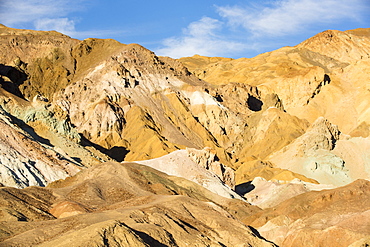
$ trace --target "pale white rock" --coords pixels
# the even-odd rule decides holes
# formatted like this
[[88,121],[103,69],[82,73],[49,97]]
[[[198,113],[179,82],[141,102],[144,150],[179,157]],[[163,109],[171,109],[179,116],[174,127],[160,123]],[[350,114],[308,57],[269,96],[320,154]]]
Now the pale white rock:
[[[54,165],[49,162],[49,164],[41,160],[35,159],[30,154],[29,158],[23,155],[16,150],[12,147],[10,147],[5,144],[0,142],[0,151],[3,155],[0,155],[0,182],[4,185],[13,187],[22,188],[30,186],[46,186],[50,182],[60,179],[63,179],[71,175],[71,174],[58,165]],[[76,170],[72,175],[73,174],[77,172]]]
[[273,207],[284,201],[300,194],[305,193],[311,191],[318,191],[326,189],[332,189],[336,187],[334,185],[322,184],[315,184],[307,182],[297,179],[297,178],[289,182],[284,181],[268,180],[260,177],[256,177],[248,184],[244,185],[240,185],[237,187],[237,191],[248,191],[244,195],[248,202],[261,208],[266,208]]
[[235,177],[234,170],[231,168],[226,166],[221,163],[213,150],[206,148],[200,150],[192,148],[188,148],[186,149],[190,158],[197,164],[202,167],[212,172],[218,176],[222,181],[224,183],[229,187],[234,190],[235,188]]
[[190,104],[193,105],[211,105],[218,106],[222,108],[224,108],[224,106],[223,106],[219,103],[210,95],[204,92],[198,91],[191,92],[189,91],[182,91],[185,95],[187,97],[190,99]]
[[240,196],[224,183],[221,180],[216,174],[202,166],[198,164],[190,157],[187,150],[177,150],[167,155],[157,158],[148,160],[140,161],[136,161],[136,163],[148,166],[168,174],[169,175],[181,177],[187,179],[196,183],[204,187],[214,193],[227,198],[235,198],[243,200]]

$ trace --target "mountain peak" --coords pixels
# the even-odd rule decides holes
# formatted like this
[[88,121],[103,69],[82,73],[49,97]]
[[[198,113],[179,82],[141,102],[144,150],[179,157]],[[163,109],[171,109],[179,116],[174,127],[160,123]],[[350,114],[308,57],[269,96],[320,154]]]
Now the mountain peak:
[[343,62],[351,62],[362,59],[370,57],[370,29],[356,29],[358,30],[345,31],[345,32],[334,30],[328,30],[320,33],[308,39],[297,46],[298,47],[307,49],[337,60]]

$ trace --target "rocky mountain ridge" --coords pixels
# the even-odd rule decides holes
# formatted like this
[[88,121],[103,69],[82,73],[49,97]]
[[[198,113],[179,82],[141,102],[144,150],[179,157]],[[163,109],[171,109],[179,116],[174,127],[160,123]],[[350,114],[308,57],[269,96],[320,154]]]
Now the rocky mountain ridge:
[[[0,184],[0,239],[5,246],[30,245],[56,246],[94,244],[101,246],[264,246],[320,246],[342,246],[367,244],[370,232],[366,227],[370,209],[367,190],[370,173],[369,146],[370,120],[369,99],[370,37],[368,29],[323,32],[294,47],[286,47],[248,59],[211,58],[198,56],[176,60],[159,56],[137,44],[125,45],[113,40],[89,39],[80,41],[59,33],[16,29],[0,26],[0,126]],[[333,241],[339,235],[347,236],[343,242]],[[317,231],[326,231],[324,240]]]

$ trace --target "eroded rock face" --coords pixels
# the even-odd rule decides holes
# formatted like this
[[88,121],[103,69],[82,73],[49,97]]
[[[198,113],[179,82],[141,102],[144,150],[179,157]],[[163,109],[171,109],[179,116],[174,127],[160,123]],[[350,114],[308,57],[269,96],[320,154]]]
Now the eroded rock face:
[[41,143],[41,138],[36,135],[32,136],[21,128],[21,122],[9,114],[0,106],[0,124],[1,128],[0,139],[0,149],[2,154],[0,157],[0,178],[1,182],[4,186],[8,186],[22,188],[30,186],[44,186],[52,181],[65,178],[76,174],[81,168],[79,164],[69,157],[61,154],[51,147]]
[[[367,152],[368,144],[368,140],[363,140],[364,144],[362,148],[356,148],[354,143],[360,141],[360,139],[352,138],[342,134],[337,127],[324,118],[318,118],[307,131],[307,132],[298,138],[292,143],[269,157],[269,160],[278,167],[301,173],[307,177],[315,179],[321,183],[337,185],[344,185],[359,178],[369,178],[368,168],[369,162],[367,158],[360,158],[354,161],[353,156],[348,154],[350,146],[357,154],[356,157],[363,157],[363,154]],[[342,144],[337,146],[338,142]]]
[[321,117],[317,119],[307,131],[304,136],[301,137],[303,144],[304,148],[303,152],[307,154],[316,150],[321,149],[329,150],[329,151],[334,149],[336,143],[340,137],[340,132],[337,126],[330,123],[327,119]]
[[230,84],[231,82],[242,83],[258,87],[262,98],[269,93],[276,93],[282,101],[287,112],[300,118],[306,119],[312,124],[318,117],[323,116],[346,133],[356,129],[363,121],[370,123],[368,111],[365,105],[369,97],[365,81],[368,81],[368,77],[370,46],[370,37],[368,29],[357,29],[343,32],[330,30],[318,34],[294,47],[286,47],[248,59],[244,58],[236,59],[210,58],[197,56],[180,59],[192,72],[207,82],[215,84]]
[[235,178],[234,171],[230,167],[226,167],[226,166],[219,162],[219,158],[216,156],[215,152],[207,148],[206,148],[202,150],[191,149],[187,149],[188,154],[191,159],[197,164],[202,167],[212,172],[218,176],[221,180],[223,182],[232,189],[235,189]]

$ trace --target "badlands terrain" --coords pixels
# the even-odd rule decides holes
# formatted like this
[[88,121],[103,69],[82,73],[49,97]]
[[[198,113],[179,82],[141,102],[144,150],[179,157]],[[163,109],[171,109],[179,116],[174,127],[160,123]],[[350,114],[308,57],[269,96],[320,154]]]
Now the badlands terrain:
[[287,246],[370,246],[370,28],[345,31],[327,30],[293,47],[286,47],[251,58],[236,59],[196,56],[177,59],[159,56],[137,44],[122,44],[114,40],[88,39],[80,41],[54,31],[47,32],[14,29],[0,24],[0,246]]

